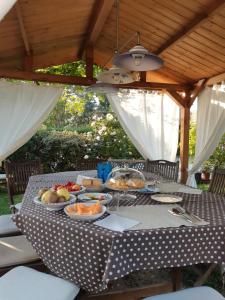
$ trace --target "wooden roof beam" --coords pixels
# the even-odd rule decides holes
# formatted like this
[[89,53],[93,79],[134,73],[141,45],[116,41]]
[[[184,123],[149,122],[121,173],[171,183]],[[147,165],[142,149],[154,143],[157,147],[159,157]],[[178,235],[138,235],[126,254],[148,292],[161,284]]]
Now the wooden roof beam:
[[32,51],[29,43],[26,30],[24,24],[23,15],[22,17],[21,7],[19,2],[18,0],[15,6],[17,18],[19,25],[20,30],[25,50],[24,64],[24,69],[28,71],[32,71],[33,67]]
[[191,21],[187,23],[181,31],[177,32],[174,36],[170,37],[167,41],[158,48],[155,53],[158,55],[163,54],[167,49],[171,47],[175,44],[182,40],[188,35],[192,32],[198,27],[202,25],[209,20],[209,18],[220,12],[220,10],[225,8],[225,0],[214,0],[211,5],[206,8],[205,11],[201,12],[201,13],[196,15]]
[[[82,85],[87,86],[92,84],[96,81],[87,77],[68,76],[62,75],[55,75],[43,73],[35,72],[24,71],[12,70],[0,70],[0,78],[7,78],[23,80],[38,81],[42,82],[57,83],[77,85]],[[121,88],[140,89],[156,90],[160,90],[177,91],[191,91],[193,88],[193,86],[189,84],[171,84],[167,83],[149,82],[132,82],[134,83],[127,84],[113,85]]]
[[27,34],[25,29],[23,17],[21,11],[21,7],[19,1],[17,1],[16,6],[15,4],[17,18],[18,20],[20,30],[21,34],[25,49],[26,53],[28,56],[31,55],[31,50],[28,39]]
[[114,2],[114,0],[95,0],[95,3],[88,23],[87,30],[86,38],[83,41],[78,52],[78,57],[80,60],[83,56],[85,50],[88,46],[92,46],[93,47],[102,31],[102,30],[107,19],[112,9]]
[[189,102],[189,106],[190,108],[193,104],[195,100],[201,92],[205,87],[207,80],[208,79],[203,79],[199,81],[196,85],[196,86],[192,92],[191,91]]

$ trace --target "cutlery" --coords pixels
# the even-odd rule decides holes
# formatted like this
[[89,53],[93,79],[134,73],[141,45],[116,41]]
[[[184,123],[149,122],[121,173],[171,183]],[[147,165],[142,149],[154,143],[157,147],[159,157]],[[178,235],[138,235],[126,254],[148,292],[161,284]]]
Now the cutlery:
[[192,213],[188,210],[182,207],[177,207],[178,210],[183,213],[190,217],[194,222],[201,222],[202,220],[202,219]]
[[172,214],[176,216],[178,216],[182,217],[189,222],[194,223],[196,223],[200,221],[200,219],[197,219],[196,217],[196,219],[190,215],[189,215],[184,211],[179,209],[181,208],[177,207],[175,208],[173,208],[169,210],[168,211]]

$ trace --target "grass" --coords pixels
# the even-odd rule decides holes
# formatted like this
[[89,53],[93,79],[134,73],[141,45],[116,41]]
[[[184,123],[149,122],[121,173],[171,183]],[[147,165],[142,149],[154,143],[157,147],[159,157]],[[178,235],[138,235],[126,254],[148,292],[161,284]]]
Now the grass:
[[[10,213],[9,202],[9,200],[6,187],[2,186],[0,186],[0,215],[6,214]],[[14,197],[14,202],[15,204],[22,201],[22,196],[24,195],[18,195]]]

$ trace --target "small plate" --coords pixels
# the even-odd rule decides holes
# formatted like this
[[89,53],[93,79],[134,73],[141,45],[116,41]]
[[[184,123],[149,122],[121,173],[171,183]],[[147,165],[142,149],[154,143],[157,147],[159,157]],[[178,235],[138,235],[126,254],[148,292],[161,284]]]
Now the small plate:
[[74,195],[78,195],[86,191],[86,187],[82,186],[81,185],[81,189],[78,191],[70,191],[69,193]]
[[[112,199],[112,195],[111,195],[107,193],[83,193],[85,194],[81,194],[78,196],[78,200],[82,202],[95,202],[99,200],[101,204],[108,204]],[[100,198],[101,196],[104,197],[104,200],[98,199],[97,198]],[[91,196],[93,196],[93,198],[95,198],[97,199],[93,199],[92,198]]]
[[152,195],[151,198],[152,199],[162,203],[177,203],[182,201],[182,197],[174,195],[168,194],[155,194],[157,195]]
[[76,196],[71,194],[70,195],[70,199],[68,201],[60,203],[52,203],[48,204],[42,203],[42,202],[40,198],[41,197],[36,196],[33,200],[35,203],[43,206],[48,210],[54,211],[58,211],[62,209],[69,204],[71,204],[75,202],[76,200]]
[[[71,218],[76,220],[80,220],[85,221],[95,220],[101,217],[106,211],[106,208],[103,204],[102,207],[102,212],[98,214],[90,215],[80,215],[76,213],[69,214],[66,209],[68,207],[67,205],[64,209],[65,214]],[[90,202],[85,204],[89,205],[87,204],[92,205],[93,205],[93,202]]]

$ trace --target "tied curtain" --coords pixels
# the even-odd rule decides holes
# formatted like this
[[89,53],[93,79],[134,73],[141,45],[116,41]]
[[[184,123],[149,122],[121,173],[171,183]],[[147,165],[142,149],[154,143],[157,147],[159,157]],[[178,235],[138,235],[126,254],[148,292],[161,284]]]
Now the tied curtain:
[[179,126],[179,108],[167,94],[152,92],[142,92],[135,90],[127,92],[126,91],[116,94],[107,94],[107,97],[123,128],[137,149],[144,158],[152,160],[163,159],[175,162],[178,144]]
[[0,0],[0,22],[9,11],[15,3],[18,0]]
[[63,92],[63,88],[48,86],[38,86],[35,84],[17,83],[13,83],[5,81],[0,81],[0,162],[7,158],[11,154],[28,141],[32,137],[54,107],[57,101]]
[[196,182],[193,174],[197,172],[200,168],[204,161],[206,161],[214,151],[218,144],[222,136],[225,132],[225,91],[221,85],[221,88],[215,87],[211,88],[207,86],[204,90],[200,95],[198,99],[197,118],[196,140],[195,155],[193,164],[189,172],[188,185],[196,187]]

